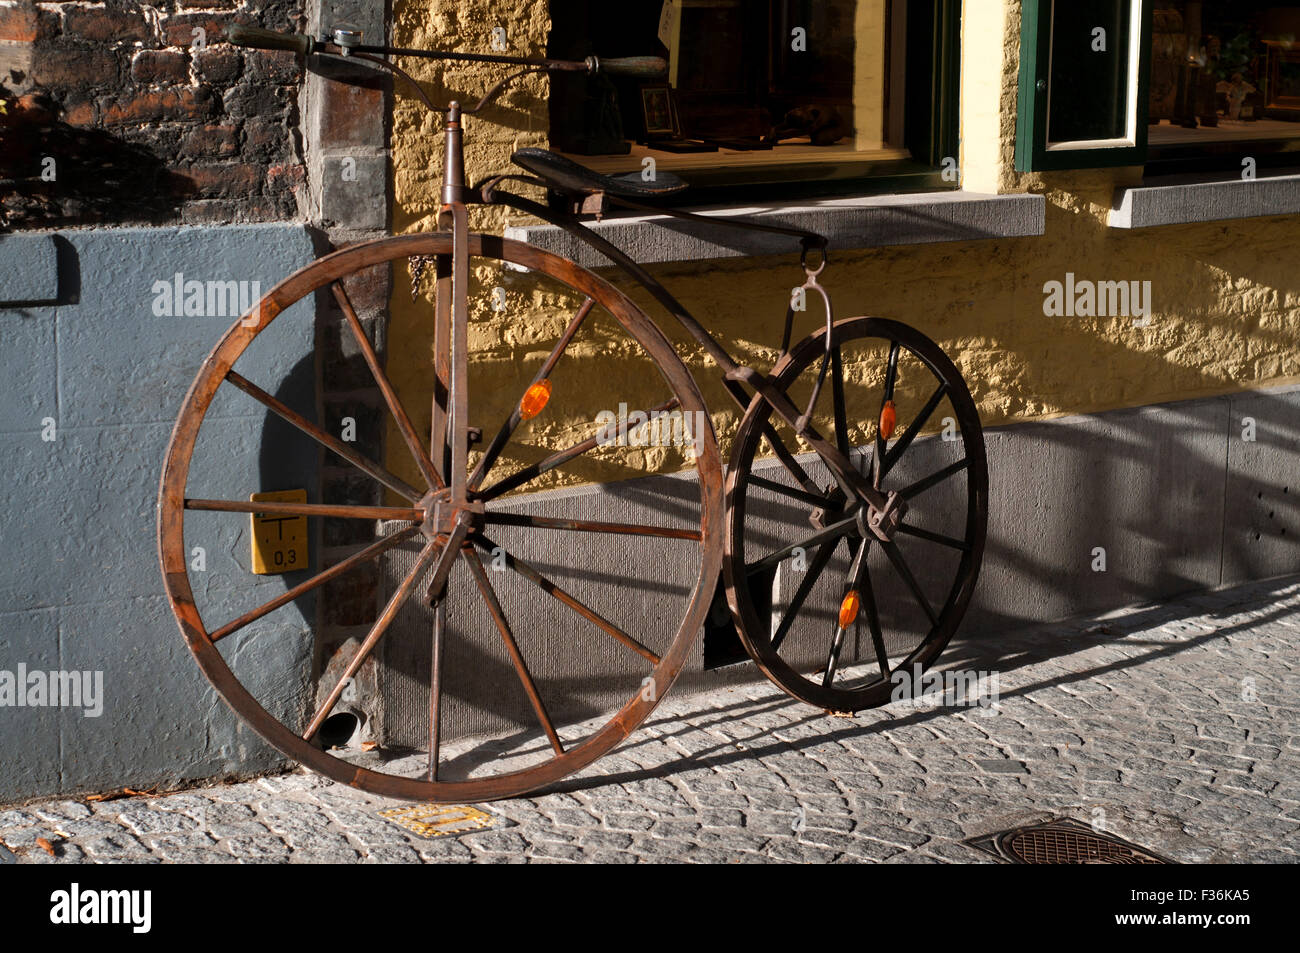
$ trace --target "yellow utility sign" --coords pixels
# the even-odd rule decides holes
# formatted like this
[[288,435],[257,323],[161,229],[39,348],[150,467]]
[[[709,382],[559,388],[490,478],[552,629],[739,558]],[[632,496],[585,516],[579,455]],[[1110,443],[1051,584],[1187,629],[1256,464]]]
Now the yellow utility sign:
[[[256,574],[277,574],[308,568],[307,547],[307,517],[255,512],[251,515],[252,545],[252,571]],[[307,495],[305,489],[250,494],[250,502],[278,502],[307,503]]]

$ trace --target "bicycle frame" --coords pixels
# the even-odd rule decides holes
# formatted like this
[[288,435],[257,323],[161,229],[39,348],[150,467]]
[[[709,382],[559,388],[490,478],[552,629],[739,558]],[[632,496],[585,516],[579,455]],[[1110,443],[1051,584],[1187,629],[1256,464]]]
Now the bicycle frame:
[[[815,233],[673,210],[665,215],[790,236],[803,242],[804,289],[823,295],[828,332],[790,344],[794,307],[787,309],[781,359],[764,374],[737,361],[646,269],[583,223],[580,216],[620,197],[663,193],[663,188],[638,188],[556,161],[553,154],[515,157],[538,176],[503,175],[468,185],[463,154],[464,117],[486,105],[511,79],[499,81],[473,108],[435,106],[416,84],[420,100],[446,117],[444,162],[435,230],[384,237],[333,252],[286,277],[231,329],[204,360],[179,414],[166,454],[158,500],[159,554],[166,593],[191,653],[230,706],[281,752],[333,779],[378,794],[454,804],[519,795],[563,778],[620,744],[651,712],[687,662],[720,595],[719,578],[740,640],[763,673],[792,696],[829,711],[859,711],[894,697],[894,673],[926,666],[943,650],[968,606],[982,555],[987,518],[987,470],[977,409],[957,369],[940,348],[906,324],[863,316],[834,321],[829,298],[816,280],[826,264],[826,240]],[[588,315],[599,306],[633,341],[656,380],[617,375],[647,417],[678,409],[697,420],[695,466],[672,481],[679,506],[656,507],[657,497],[628,501],[603,494],[567,498],[563,519],[500,498],[609,441],[603,429],[480,487],[523,420],[535,418],[547,405],[554,375],[570,399],[595,398],[565,375],[587,375],[588,353],[553,373]],[[420,474],[413,485],[330,434],[318,412],[318,425],[233,370],[276,314],[331,293]],[[213,500],[185,496],[196,443],[219,390],[229,384],[412,505]],[[186,511],[277,514],[368,521],[382,537],[237,618],[209,631],[195,601],[185,538]],[[215,644],[273,611],[409,541],[421,549],[386,563],[403,574],[356,650],[320,670],[315,656],[301,656],[304,677],[317,686],[316,705],[301,713],[280,698],[268,709]],[[580,296],[563,332],[470,470],[470,450],[484,434],[468,425],[471,256],[538,275]],[[385,754],[369,765],[329,753],[325,728],[347,687],[424,585],[433,614],[428,648],[428,774],[413,778],[404,755],[391,771]],[[454,652],[443,663],[450,627],[448,577],[463,557],[551,753],[529,731],[509,734],[458,756],[455,777],[439,779],[444,677],[462,678],[509,724],[494,677],[481,682],[481,658],[474,622],[462,633],[474,637],[474,651]],[[651,674],[596,705],[563,669],[549,664],[543,676],[565,691],[559,722],[550,713],[479,551],[492,554],[494,569],[509,569],[635,653],[641,662],[619,656],[596,673]],[[516,208],[577,237],[659,301],[720,368],[728,392],[744,411],[725,481],[708,409],[695,379],[656,322],[617,287],[576,262],[521,241],[470,233],[468,210],[473,204]],[[419,280],[427,265],[435,272],[431,430],[426,444],[355,310],[347,286],[361,275],[409,262],[415,299],[423,289]],[[227,32],[233,44],[364,58],[416,83],[397,67],[369,54],[511,63],[524,71],[601,69],[628,76],[662,72],[663,61],[650,57],[584,63],[362,47],[359,33],[334,31],[335,43],[233,24]],[[860,475],[852,463],[841,348],[875,362],[880,340],[890,344],[870,477]],[[606,544],[546,546],[564,564],[605,593],[580,598],[494,542],[492,525],[605,534]],[[822,572],[846,542],[851,556],[836,627],[819,685],[806,672],[804,653],[778,650],[801,621],[800,632],[825,628],[824,595],[805,603]],[[933,473],[926,454],[902,491],[881,493],[891,470],[947,394],[960,431],[960,450],[935,446],[950,463]],[[915,604],[899,628],[915,648],[886,647],[867,562],[869,543],[879,536],[887,557]],[[965,532],[958,538],[901,521],[909,498],[965,473]],[[938,613],[892,538],[895,530],[962,552]],[[817,531],[787,537],[777,551],[751,533],[756,507],[747,509],[752,489],[781,494]],[[627,591],[660,591],[669,571],[686,583],[670,611],[657,611],[641,625],[655,636],[653,648],[605,617],[600,609],[617,604],[616,617],[638,612]],[[939,385],[890,448],[896,418],[893,396],[901,352],[915,355],[918,372]],[[581,654],[585,646],[562,636],[571,624],[516,591],[526,625],[542,640],[528,646],[564,662],[558,650]],[[847,632],[864,608],[880,675],[837,679]],[[778,620],[776,571],[797,551],[815,550]],[[499,187],[509,179],[554,189],[577,201],[554,210]],[[834,431],[826,441],[810,423],[828,368],[833,368]],[[818,487],[793,455],[805,438],[836,479]],[[773,480],[755,472],[767,441],[795,479]],[[407,676],[423,663],[403,648],[399,658],[373,660]],[[379,734],[418,752],[418,724]],[[602,516],[611,502],[622,521],[571,518],[567,502],[584,502],[583,514]],[[816,374],[806,412],[785,395]],[[640,542],[646,538],[683,541],[664,556]],[[873,392],[854,417],[866,421],[876,412]],[[589,548],[602,565],[562,557]],[[844,663],[871,666],[862,645]],[[629,558],[645,572],[618,571]],[[904,388],[909,404],[917,391],[910,378]],[[626,417],[618,429],[620,443],[630,427]],[[625,540],[622,552],[613,552],[616,537]]]
[[[471,503],[464,482],[467,447],[449,439],[449,434],[463,432],[459,418],[451,422],[437,405],[438,389],[444,390],[452,415],[463,414],[465,399],[463,390],[468,358],[466,347],[468,264],[465,253],[468,243],[467,207],[471,204],[502,205],[530,214],[562,229],[589,245],[647,290],[708,353],[724,375],[724,387],[744,411],[754,399],[743,385],[747,385],[819,455],[848,499],[861,498],[868,504],[867,526],[876,535],[887,541],[907,509],[898,493],[881,493],[851,464],[847,446],[835,446],[812,425],[811,412],[803,413],[759,371],[736,361],[666,288],[624,252],[588,228],[574,215],[564,214],[517,195],[496,188],[497,183],[517,176],[498,176],[477,189],[467,185],[464,172],[462,110],[456,101],[448,106],[444,138],[445,157],[438,227],[453,232],[453,263],[437,263],[438,282],[436,300],[434,442],[443,446],[444,480],[450,463],[452,506]],[[815,233],[736,220],[714,219],[675,210],[672,215],[745,229],[782,233],[803,239],[805,268],[811,277],[825,267],[825,239]],[[777,438],[769,442],[783,463],[797,475],[803,471]],[[819,247],[823,258],[817,272],[807,269],[806,257],[809,247]],[[820,491],[805,475],[800,479],[811,493]]]

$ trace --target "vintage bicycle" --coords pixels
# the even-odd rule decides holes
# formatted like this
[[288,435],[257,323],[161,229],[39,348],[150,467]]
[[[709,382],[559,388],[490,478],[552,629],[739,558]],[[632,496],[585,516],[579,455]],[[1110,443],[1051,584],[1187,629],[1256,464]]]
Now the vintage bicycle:
[[[794,228],[657,207],[686,187],[674,174],[603,176],[546,149],[519,149],[512,170],[470,185],[465,176],[463,122],[522,76],[551,70],[655,78],[666,66],[655,58],[562,60],[368,46],[346,29],[318,38],[233,26],[228,39],[240,46],[346,58],[394,73],[446,124],[438,230],[368,241],[325,256],[277,284],[214,346],[184,400],[166,455],[159,498],[159,547],[164,583],[185,640],[205,675],[234,711],[283,754],[326,776],[378,794],[437,802],[479,801],[523,794],[578,771],[615,747],[646,719],[684,667],[720,588],[745,650],[767,676],[796,699],[838,714],[887,704],[901,679],[935,662],[967,610],[980,568],[987,518],[987,474],[980,416],[957,367],[932,340],[905,324],[876,317],[834,318],[822,280],[829,262],[826,238]],[[804,294],[825,312],[817,330],[792,343],[797,310],[787,306],[781,346],[766,373],[736,359],[650,272],[583,222],[612,206],[787,236],[800,255]],[[257,346],[286,311],[325,300],[338,306],[414,464],[400,476],[254,382]],[[249,513],[375,527],[367,545],[227,622],[208,624],[197,601],[185,549],[187,519]],[[390,506],[247,500],[235,492],[205,497],[195,455],[233,388],[385,488]],[[348,659],[325,669],[306,651],[289,661],[308,671],[316,697],[267,703],[266,620],[301,596],[379,561],[395,570],[386,604]],[[432,368],[427,442],[362,325],[352,298],[375,269],[407,263],[413,299],[427,303]],[[369,752],[331,748],[321,731],[400,615],[426,612],[428,638],[406,639],[403,714],[417,727]],[[467,208],[501,205],[554,225],[596,251],[632,283],[627,293],[603,275],[533,245],[469,230]],[[516,66],[472,108],[437,104],[393,59],[404,57]],[[709,407],[687,362],[715,365],[740,415],[725,473]],[[638,288],[676,320],[676,342],[630,296]],[[647,426],[668,421],[691,441],[646,441]],[[514,182],[545,188],[554,201],[545,204],[506,190]],[[575,653],[608,677],[586,679],[571,672]],[[476,624],[492,632],[492,646],[473,644]],[[562,489],[596,482],[607,492]],[[455,738],[442,739],[454,709]]]

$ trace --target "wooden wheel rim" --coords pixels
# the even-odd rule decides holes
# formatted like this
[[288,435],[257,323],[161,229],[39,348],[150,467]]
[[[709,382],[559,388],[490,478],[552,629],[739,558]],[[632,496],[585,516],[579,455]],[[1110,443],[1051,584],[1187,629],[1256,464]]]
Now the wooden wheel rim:
[[[388,238],[356,245],[324,257],[280,282],[255,305],[256,322],[234,324],[208,355],[187,394],[168,445],[160,482],[158,541],[164,587],[185,640],[205,676],[234,712],[284,755],[327,777],[380,795],[416,800],[464,802],[498,799],[532,791],[586,767],[621,742],[652,712],[677,677],[708,611],[722,560],[722,484],[720,454],[710,422],[696,457],[700,489],[701,567],[686,615],[671,644],[652,673],[656,690],[648,701],[640,689],[600,730],[578,745],[532,768],[462,781],[431,781],[383,773],[336,758],[300,737],[268,712],[237,678],[211,640],[196,607],[188,575],[184,537],[184,501],[189,466],[203,418],[225,376],[258,333],[293,303],[334,281],[369,266],[419,255],[451,254],[452,235],[438,232]],[[494,236],[469,234],[469,255],[517,263],[591,297],[607,310],[647,352],[686,411],[699,411],[708,420],[704,400],[689,372],[658,327],[624,295],[602,279],[564,259],[528,245]]]
[[[947,384],[969,462],[967,470],[967,538],[971,549],[961,559],[954,584],[939,614],[941,621],[894,670],[928,667],[946,647],[961,621],[974,591],[982,560],[987,522],[987,468],[982,429],[973,400],[958,369],[934,342],[908,325],[887,319],[856,317],[836,321],[832,330],[832,346],[867,337],[898,343],[930,369],[937,379]],[[761,429],[771,416],[772,408],[759,397],[753,399],[742,421],[733,445],[726,483],[726,529],[723,574],[729,600],[745,650],[768,678],[791,696],[826,710],[848,712],[879,706],[890,700],[891,684],[887,678],[850,690],[824,686],[796,670],[771,647],[770,624],[759,618],[744,569],[745,486],[755,454],[747,448],[762,440]],[[826,352],[824,327],[797,344],[772,370],[772,382],[783,391]]]

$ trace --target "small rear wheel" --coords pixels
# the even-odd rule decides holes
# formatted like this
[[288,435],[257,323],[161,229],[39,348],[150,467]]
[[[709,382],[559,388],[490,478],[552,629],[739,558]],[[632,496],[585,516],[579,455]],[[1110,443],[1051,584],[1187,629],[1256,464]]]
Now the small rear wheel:
[[[830,365],[812,425],[850,459],[879,492],[898,491],[909,508],[896,533],[886,542],[870,531],[864,502],[847,498],[821,462],[759,396],[753,400],[739,427],[728,474],[724,574],[728,595],[746,650],[770,679],[795,698],[834,712],[851,712],[882,705],[912,688],[949,642],[969,604],[981,564],[987,520],[987,474],[983,436],[977,410],[959,370],[935,343],[904,323],[859,316],[836,322],[830,331]],[[806,407],[827,350],[826,329],[798,343],[772,370],[771,381],[799,408]]]

